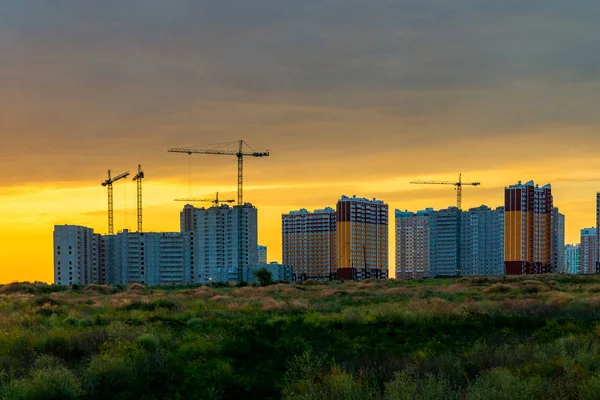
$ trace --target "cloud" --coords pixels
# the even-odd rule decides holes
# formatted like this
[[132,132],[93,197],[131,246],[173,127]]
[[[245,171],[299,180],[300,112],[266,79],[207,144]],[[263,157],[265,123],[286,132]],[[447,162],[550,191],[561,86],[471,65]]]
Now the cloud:
[[[380,175],[414,175],[509,165],[522,157],[509,150],[527,143],[541,150],[531,155],[532,162],[543,160],[545,150],[556,153],[580,147],[585,155],[600,144],[597,129],[600,121],[595,107],[600,89],[598,76],[600,57],[594,47],[600,35],[596,20],[600,7],[595,1],[581,1],[576,8],[558,0],[522,2],[512,1],[430,0],[382,1],[348,0],[286,2],[271,0],[213,2],[203,1],[107,1],[95,3],[62,0],[55,2],[7,0],[0,7],[0,98],[3,144],[0,148],[0,168],[12,170],[2,184],[68,181],[96,182],[109,169],[133,169],[138,162],[153,170],[152,176],[177,182],[186,180],[188,161],[166,153],[166,148],[245,139],[256,149],[270,148],[273,157],[247,164],[248,178],[255,182],[279,182],[285,179],[334,181],[347,174],[361,180]],[[194,177],[202,182],[227,181],[233,176],[235,160],[198,159]]]

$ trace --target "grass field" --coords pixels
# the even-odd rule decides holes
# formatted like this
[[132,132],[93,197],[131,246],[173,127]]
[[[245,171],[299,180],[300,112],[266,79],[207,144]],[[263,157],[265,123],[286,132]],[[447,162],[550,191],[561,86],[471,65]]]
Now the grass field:
[[600,399],[600,277],[547,275],[538,277],[431,279],[416,281],[312,282],[255,287],[219,287],[193,286],[161,287],[92,285],[72,288],[25,283],[0,286],[0,382],[2,399],[107,399],[392,399]]

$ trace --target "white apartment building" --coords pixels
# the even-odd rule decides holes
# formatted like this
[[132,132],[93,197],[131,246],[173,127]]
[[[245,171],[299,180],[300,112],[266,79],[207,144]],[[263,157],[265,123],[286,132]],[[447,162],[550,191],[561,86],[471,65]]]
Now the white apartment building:
[[94,233],[93,229],[81,226],[71,225],[56,225],[53,232],[54,252],[54,282],[59,285],[88,284],[100,281],[101,270],[99,261],[100,235]]
[[194,232],[131,232],[125,230],[113,236],[104,236],[106,257],[105,268],[109,277],[107,281],[111,283],[121,283],[126,284],[136,282],[147,284],[178,283],[198,282],[195,278],[196,274],[194,251]]
[[115,235],[96,235],[91,228],[69,225],[56,225],[54,231],[54,283],[63,285],[99,283],[126,284],[137,282],[149,284],[197,282],[194,279],[196,270],[194,252],[194,234],[190,232],[150,232],[136,233],[125,230]]
[[[207,208],[197,208],[191,205],[186,205],[180,215],[180,225],[182,232],[194,232],[194,237],[194,281],[205,283],[213,281],[218,278],[218,268],[239,268],[238,257],[242,258],[241,268],[250,268],[257,264],[258,258],[258,234],[257,209],[249,203],[245,203],[241,208],[241,221],[240,217],[240,206],[230,207],[226,204]],[[241,230],[241,248],[239,248],[239,234]],[[237,224],[239,219],[242,224]]]
[[429,240],[430,236],[429,227],[429,215],[433,212],[432,208],[415,212],[395,210],[395,217],[396,262],[396,279],[419,279],[429,275],[429,255],[430,251]]

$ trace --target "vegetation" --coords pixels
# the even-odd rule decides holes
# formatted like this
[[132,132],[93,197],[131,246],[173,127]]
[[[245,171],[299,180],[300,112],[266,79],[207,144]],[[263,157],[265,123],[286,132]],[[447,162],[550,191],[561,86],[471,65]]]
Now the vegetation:
[[0,397],[7,399],[279,399],[573,399],[600,399],[600,277],[550,275],[535,277],[467,278],[411,281],[315,282],[261,286],[226,286],[214,287],[191,285],[146,287],[142,285],[59,287],[36,283],[22,283],[0,286]]
[[259,269],[253,272],[253,273],[260,286],[269,286],[269,285],[273,284],[273,280],[272,273],[265,268],[261,268]]

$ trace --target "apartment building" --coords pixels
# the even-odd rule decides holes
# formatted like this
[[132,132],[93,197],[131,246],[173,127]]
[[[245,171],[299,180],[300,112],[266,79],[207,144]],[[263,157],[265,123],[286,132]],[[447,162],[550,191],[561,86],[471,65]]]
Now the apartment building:
[[429,222],[430,215],[435,211],[431,208],[414,212],[395,210],[395,230],[396,252],[396,279],[418,279],[429,276],[429,258],[430,248],[429,241],[430,237]]
[[355,279],[378,278],[384,279],[388,277],[388,219],[388,205],[381,200],[342,196],[336,206],[337,225],[336,229],[337,233],[337,278],[346,279]]
[[505,274],[513,275],[547,273],[552,271],[552,231],[553,201],[551,188],[549,184],[542,187],[536,186],[532,180],[524,184],[519,183],[505,188],[505,235],[504,246]]
[[476,208],[472,208],[467,211],[462,213],[461,219],[460,230],[461,234],[459,251],[460,255],[460,275],[464,276],[493,275],[504,275],[504,207],[499,207],[494,210],[484,205]]
[[565,258],[564,249],[565,251],[565,216],[559,212],[559,208],[553,208],[552,227],[552,272],[557,273],[564,272]]
[[596,270],[597,242],[597,229],[592,227],[590,228],[585,228],[580,231],[581,235],[580,250],[580,274],[594,274],[598,271]]
[[565,261],[564,272],[568,274],[580,274],[580,244],[569,244],[565,246]]
[[99,282],[101,278],[102,271],[100,267],[100,235],[94,233],[93,229],[81,226],[71,225],[55,225],[53,233],[54,267],[54,283],[61,285],[84,284]]
[[267,264],[267,246],[259,245],[258,246],[257,250],[258,254],[257,256],[258,258],[258,263],[261,264]]
[[330,279],[334,276],[337,269],[336,242],[336,213],[333,208],[328,207],[310,212],[305,209],[296,210],[282,215],[282,264],[292,266],[297,280],[316,279]]
[[429,219],[430,225],[430,276],[461,276],[460,255],[460,238],[462,214],[460,210],[456,207],[448,207],[450,208],[437,211],[431,214]]
[[[191,205],[186,205],[180,215],[180,226],[183,232],[194,232],[194,253],[197,258],[194,270],[194,280],[205,284],[217,278],[217,268],[246,268],[252,268],[258,262],[258,225],[257,220],[258,216],[257,209],[248,202],[241,206],[235,206],[231,207],[226,204],[205,208],[197,208]],[[241,258],[241,264],[237,261]]]

